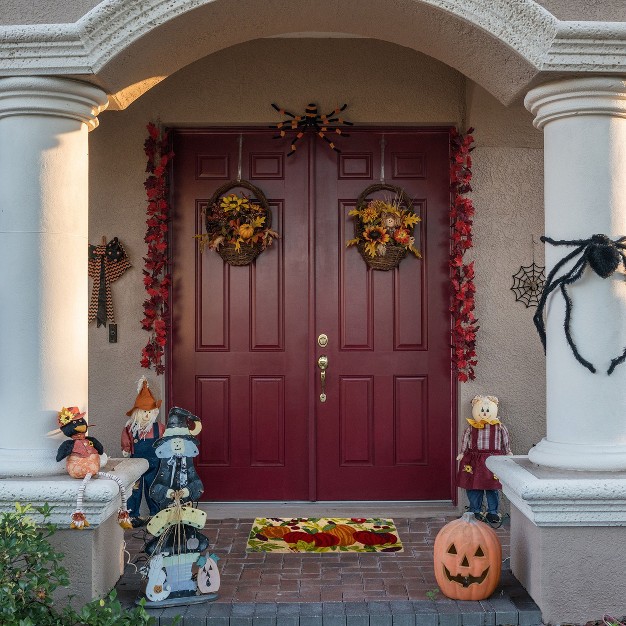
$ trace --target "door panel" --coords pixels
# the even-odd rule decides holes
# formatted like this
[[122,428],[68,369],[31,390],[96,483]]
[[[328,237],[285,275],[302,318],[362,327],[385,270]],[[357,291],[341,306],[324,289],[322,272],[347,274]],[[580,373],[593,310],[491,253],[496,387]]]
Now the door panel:
[[[384,132],[386,181],[406,188],[422,221],[415,230],[423,260],[407,257],[396,271],[369,271],[355,248],[346,249],[345,241],[353,237],[352,219],[347,217],[362,189],[380,179],[382,132],[355,129],[339,155],[311,136],[299,141],[297,154],[286,158],[287,142],[272,141],[272,130],[247,130],[243,133],[242,174],[266,192],[280,239],[248,267],[229,267],[212,250],[200,255],[192,236],[203,229],[201,211],[216,188],[237,175],[239,133],[231,130],[183,130],[175,132],[172,223],[173,279],[171,356],[169,364],[170,404],[187,407],[203,419],[198,469],[205,485],[205,500],[408,500],[451,499],[453,422],[449,351],[448,270],[449,228],[448,133],[434,130],[401,130]],[[316,362],[320,354],[328,355],[326,403],[319,402],[320,378]],[[319,348],[315,339],[322,332],[329,336],[328,347]]]
[[355,247],[346,249],[345,241],[353,237],[353,221],[348,215],[365,186],[380,181],[382,132],[354,130],[339,158],[321,145],[316,148],[316,332],[329,335],[329,346],[317,350],[328,355],[326,403],[316,400],[317,438],[317,498],[323,500],[355,500],[450,499],[452,441],[451,420],[451,381],[449,359],[448,267],[449,232],[448,141],[446,132],[384,132],[386,182],[403,187],[414,202],[415,209],[423,220],[414,229],[418,247],[423,253],[423,260],[408,255],[395,271],[370,271]]
[[308,306],[294,307],[293,302],[307,300],[308,255],[301,254],[302,244],[308,240],[307,206],[301,199],[308,197],[308,163],[296,160],[286,163],[283,147],[270,142],[266,132],[247,132],[242,147],[242,175],[264,190],[272,209],[272,225],[282,237],[250,266],[230,267],[212,250],[200,255],[192,235],[203,230],[201,210],[218,187],[237,176],[239,133],[180,131],[175,134],[172,243],[173,251],[173,322],[171,358],[171,404],[187,407],[202,418],[201,452],[197,465],[205,487],[205,500],[308,499],[308,401],[301,384],[307,378]]

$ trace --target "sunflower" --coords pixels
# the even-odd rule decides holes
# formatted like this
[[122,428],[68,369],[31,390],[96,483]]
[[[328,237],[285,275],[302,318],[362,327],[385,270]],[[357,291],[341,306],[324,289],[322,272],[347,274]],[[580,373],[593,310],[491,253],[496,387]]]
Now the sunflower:
[[246,201],[244,198],[241,198],[234,194],[228,196],[224,196],[221,201],[220,207],[224,212],[235,211],[241,207],[242,203]]
[[380,226],[369,226],[363,233],[363,238],[368,241],[373,243],[382,244],[389,242],[390,237],[386,229]]

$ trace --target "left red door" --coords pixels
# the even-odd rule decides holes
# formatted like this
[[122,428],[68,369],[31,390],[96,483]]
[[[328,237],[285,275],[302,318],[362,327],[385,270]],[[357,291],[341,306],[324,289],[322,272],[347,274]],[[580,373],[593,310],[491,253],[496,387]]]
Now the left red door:
[[307,159],[286,159],[282,144],[273,151],[267,132],[246,131],[241,160],[242,176],[262,188],[271,203],[273,226],[282,237],[250,266],[230,267],[215,252],[201,254],[192,235],[202,231],[202,208],[223,181],[237,178],[239,159],[239,135],[231,131],[177,131],[174,136],[173,216],[171,236],[173,265],[171,368],[169,375],[170,402],[196,412],[204,424],[197,467],[204,476],[204,500],[256,500],[309,499],[308,395],[301,385],[308,375],[308,292],[309,271],[307,198],[309,191]]

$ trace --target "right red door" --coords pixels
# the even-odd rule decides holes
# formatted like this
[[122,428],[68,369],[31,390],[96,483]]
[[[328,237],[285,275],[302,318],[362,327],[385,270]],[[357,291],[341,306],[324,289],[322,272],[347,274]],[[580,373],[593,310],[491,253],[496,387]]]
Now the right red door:
[[[315,228],[315,288],[314,343],[320,334],[328,335],[326,347],[315,344],[315,361],[323,354],[327,357],[325,402],[320,401],[321,373],[315,362],[313,369],[316,436],[316,499],[324,500],[452,500],[453,414],[453,390],[450,366],[449,259],[449,135],[443,130],[398,131],[355,130],[342,143],[342,153],[337,155],[321,142],[315,144],[314,202]],[[404,188],[422,220],[415,228],[416,244],[424,258],[406,257],[395,271],[369,271],[356,248],[346,248],[345,242],[354,236],[352,220],[348,215],[360,193],[371,184],[379,181],[382,175],[388,183]]]

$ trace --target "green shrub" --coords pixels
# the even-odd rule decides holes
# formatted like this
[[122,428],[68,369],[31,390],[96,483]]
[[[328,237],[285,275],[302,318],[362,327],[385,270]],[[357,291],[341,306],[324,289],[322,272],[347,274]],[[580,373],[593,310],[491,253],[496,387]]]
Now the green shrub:
[[130,610],[123,610],[113,590],[105,599],[96,599],[86,604],[79,613],[70,605],[60,608],[56,606],[52,596],[57,588],[70,586],[68,574],[61,564],[64,555],[54,550],[48,540],[56,530],[56,526],[48,521],[51,509],[48,505],[33,509],[43,515],[43,524],[39,525],[29,515],[33,510],[30,505],[23,506],[17,503],[15,512],[0,514],[0,625],[5,626],[146,626],[155,622],[154,618],[150,617],[141,605]]

